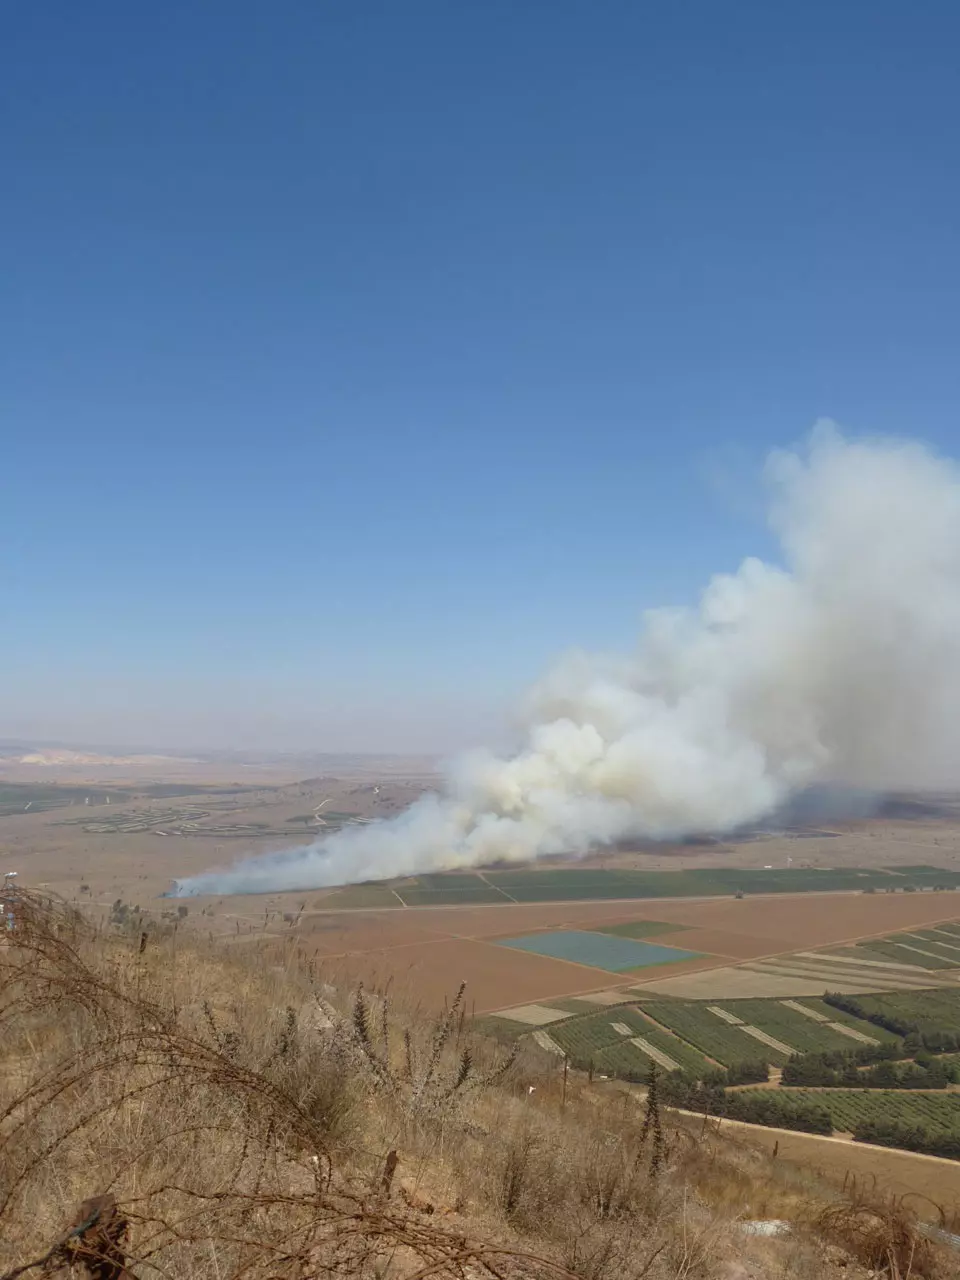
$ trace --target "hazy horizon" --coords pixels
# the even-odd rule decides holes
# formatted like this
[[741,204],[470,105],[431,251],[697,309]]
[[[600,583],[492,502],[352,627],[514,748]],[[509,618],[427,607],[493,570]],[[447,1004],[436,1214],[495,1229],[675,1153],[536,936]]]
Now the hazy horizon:
[[83,739],[0,737],[0,757],[10,753],[63,752],[125,756],[153,754],[187,762],[194,758],[198,761],[243,758],[270,760],[274,759],[351,758],[389,758],[418,760],[438,758],[434,752],[346,751],[314,749],[307,747],[296,749],[275,749],[253,746],[236,746],[214,747],[199,745],[188,747],[175,744],[138,741],[98,741]]

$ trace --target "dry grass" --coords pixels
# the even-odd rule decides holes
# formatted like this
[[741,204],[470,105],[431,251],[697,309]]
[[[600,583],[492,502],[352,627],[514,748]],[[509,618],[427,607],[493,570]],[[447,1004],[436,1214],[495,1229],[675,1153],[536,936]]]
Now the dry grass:
[[[499,1048],[470,1034],[462,989],[438,1019],[401,1011],[386,991],[341,993],[326,986],[324,970],[271,969],[248,950],[229,952],[173,936],[139,947],[139,939],[98,933],[75,912],[39,895],[21,895],[15,933],[0,942],[0,1278],[79,1266],[106,1280],[134,1277],[303,1280],[315,1276],[383,1280],[420,1277],[500,1278],[574,1276],[586,1280],[716,1280],[732,1258],[748,1257],[753,1246],[736,1235],[737,1217],[751,1213],[757,1171],[718,1138],[664,1123],[636,1093],[606,1094],[573,1079],[565,1091],[547,1054],[505,1059]],[[819,1219],[831,1202],[784,1184],[768,1161],[764,1211],[787,1205],[810,1239],[764,1264],[763,1276],[802,1277],[825,1236],[862,1253],[848,1218]],[[915,1245],[905,1272],[901,1244],[891,1256],[905,1275],[937,1276],[935,1251]],[[904,1210],[889,1219],[903,1240],[919,1240]],[[90,1197],[102,1197],[102,1216],[88,1222]]]

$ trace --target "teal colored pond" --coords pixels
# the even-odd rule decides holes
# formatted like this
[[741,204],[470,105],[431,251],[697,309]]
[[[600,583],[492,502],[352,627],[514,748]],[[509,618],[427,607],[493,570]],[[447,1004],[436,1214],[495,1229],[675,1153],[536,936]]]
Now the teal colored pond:
[[617,973],[644,967],[697,958],[701,954],[675,948],[622,937],[584,931],[558,931],[526,935],[515,938],[497,940],[499,945],[594,967]]

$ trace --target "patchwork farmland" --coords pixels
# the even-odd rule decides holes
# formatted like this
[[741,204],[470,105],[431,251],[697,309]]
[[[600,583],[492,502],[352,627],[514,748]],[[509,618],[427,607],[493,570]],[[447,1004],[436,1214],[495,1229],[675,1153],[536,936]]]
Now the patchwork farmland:
[[960,966],[960,937],[951,921],[934,928],[918,929],[896,933],[859,943],[852,947],[836,949],[832,954],[878,966],[885,962],[909,963],[912,967],[933,971],[954,969]]
[[916,992],[906,995],[900,992],[857,996],[857,1002],[867,1017],[876,1016],[911,1024],[921,1033],[946,1032],[960,1036],[960,991],[951,989],[934,989]]
[[704,1055],[643,1016],[638,1010],[625,1007],[616,1007],[600,1014],[584,1017],[575,1017],[552,1026],[550,1034],[576,1064],[588,1068],[592,1063],[598,1071],[621,1075],[642,1075],[649,1067],[651,1059],[667,1070],[683,1069],[699,1075],[709,1070],[712,1065]]
[[[960,901],[952,892],[818,893],[672,898],[544,902],[484,901],[508,873],[484,872],[483,877],[470,875],[422,877],[408,883],[361,885],[323,895],[296,912],[296,928],[267,913],[258,937],[285,954],[291,950],[322,960],[333,980],[362,981],[371,989],[390,983],[394,992],[424,1002],[442,1002],[460,979],[467,981],[472,1010],[478,1015],[494,1014],[516,1005],[578,999],[598,1007],[642,997],[719,1002],[741,999],[802,999],[833,991],[851,994],[910,992],[960,983],[960,950],[955,967],[927,968],[927,959],[900,948],[892,959],[868,950],[875,940],[939,932],[943,957],[950,957],[960,912]],[[457,905],[403,906],[404,893],[410,899],[455,892]],[[807,1043],[798,1027],[797,1044],[760,1025],[756,1030],[793,1049]],[[524,874],[541,878],[582,872],[541,870]],[[889,881],[913,882],[902,872],[877,872]],[[916,875],[934,882],[935,869],[923,868]],[[362,909],[330,909],[337,900]],[[750,1040],[750,1033],[737,1033],[738,1041]]]
[[[581,935],[670,951],[701,950],[701,960],[679,965],[618,972],[622,984],[539,1001],[532,1016],[548,1020],[551,1051],[590,1073],[642,1082],[653,1068],[663,1073],[664,1096],[674,1105],[762,1125],[803,1130],[960,1159],[960,978],[960,922],[943,897],[906,895],[898,902],[867,893],[857,897],[821,899],[805,918],[805,899],[790,899],[788,916],[778,900],[766,898],[761,914],[741,913],[737,939],[743,960],[730,955],[731,918],[743,903],[659,904],[656,919],[592,920]],[[543,927],[520,940],[537,952],[565,953],[564,933]],[[486,1025],[493,1033],[513,1038],[529,1035],[508,1006]],[[764,949],[769,932],[782,926],[783,939],[800,945]],[[842,942],[836,936],[844,917],[859,932]],[[580,951],[596,962],[604,947]],[[894,931],[877,926],[881,920],[898,921]],[[727,947],[726,963],[710,946]],[[518,937],[498,940],[515,947]]]
[[[695,868],[672,872],[592,867],[534,867],[521,869],[426,874],[386,883],[396,906],[444,906],[502,902],[529,903],[602,900],[629,900],[762,894],[788,894],[845,892],[894,893],[960,889],[960,873],[922,865],[893,869],[823,868]],[[339,893],[350,894],[350,901],[362,906],[365,890],[379,897],[380,882],[333,892],[327,900],[331,909],[340,906]]]
[[[846,1135],[855,1139],[960,1159],[960,1091],[960,999],[960,990],[952,989],[852,998],[830,994],[823,1000],[726,1000],[722,1003],[638,998],[621,1005],[581,1012],[586,1001],[565,1001],[502,1013],[484,1024],[492,1034],[514,1038],[529,1028],[510,1030],[512,1018],[550,1019],[549,1048],[578,1069],[642,1083],[654,1068],[664,1074],[663,1097],[678,1106],[764,1125]],[[533,1042],[544,1044],[542,1031],[533,1032]]]
[[[490,1021],[491,1028],[509,1034],[510,1023],[531,1019],[551,1023],[551,1035],[577,1065],[602,1064],[598,1051],[630,1040],[630,1036],[639,1035],[673,1059],[677,1067],[698,1075],[717,1067],[731,1068],[759,1060],[781,1065],[797,1054],[841,1052],[870,1046],[899,1044],[900,1038],[884,1028],[866,1024],[817,1000],[790,1003],[772,1000],[728,1000],[721,1006],[701,1002],[638,999],[595,1012],[583,1001],[558,1001],[503,1012]],[[648,1063],[643,1052],[617,1055],[633,1070]]]

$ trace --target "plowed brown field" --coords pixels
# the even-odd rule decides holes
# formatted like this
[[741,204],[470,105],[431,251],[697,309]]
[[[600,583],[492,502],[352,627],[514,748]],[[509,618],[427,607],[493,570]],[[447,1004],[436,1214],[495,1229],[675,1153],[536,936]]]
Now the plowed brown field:
[[[731,932],[723,929],[691,928],[676,936],[678,946],[682,945],[684,949],[735,959],[751,959],[782,951],[782,943],[774,937]],[[661,935],[655,941],[661,941]],[[678,941],[682,935],[682,944]]]
[[[846,893],[808,895],[639,902],[515,904],[378,911],[309,913],[285,936],[305,952],[316,954],[330,974],[341,974],[344,980],[384,983],[392,977],[394,991],[404,989],[424,1005],[448,998],[462,979],[468,981],[468,1000],[478,1012],[605,989],[639,986],[744,960],[773,957],[960,918],[960,893],[864,895]],[[682,932],[658,935],[656,942],[707,953],[703,959],[616,975],[574,963],[498,946],[495,940],[545,929],[576,928],[639,920],[675,923]],[[781,974],[785,994],[798,994],[806,974]],[[743,976],[745,985],[761,985],[760,978]]]
[[612,978],[608,972],[478,941],[441,939],[432,942],[346,955],[332,960],[330,974],[334,983],[363,981],[366,986],[384,988],[388,983],[396,999],[435,1010],[453,997],[461,981],[467,981],[467,1006],[479,1014],[510,1006],[608,988]]
[[786,950],[793,946],[822,946],[840,939],[879,935],[941,920],[960,918],[960,893],[948,892],[919,894],[817,894],[754,896],[739,900],[729,899],[659,902],[654,913],[657,919],[755,937],[774,939],[779,950]]

